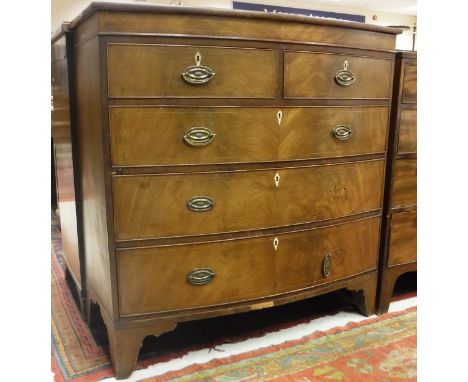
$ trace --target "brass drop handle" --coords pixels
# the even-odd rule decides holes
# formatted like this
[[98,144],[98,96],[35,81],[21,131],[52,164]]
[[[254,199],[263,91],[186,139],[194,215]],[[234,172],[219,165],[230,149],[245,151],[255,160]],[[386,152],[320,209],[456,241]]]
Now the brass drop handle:
[[208,128],[202,127],[195,127],[188,129],[185,133],[183,137],[184,141],[189,145],[195,147],[205,146],[211,143],[214,139],[216,135],[213,131]]
[[215,274],[211,269],[207,268],[202,268],[198,269],[195,269],[188,273],[187,276],[187,280],[190,284],[195,285],[205,285],[209,283],[214,279],[215,275]]
[[346,59],[343,64],[343,70],[339,70],[336,74],[335,76],[335,80],[339,86],[349,86],[355,82],[356,78],[356,77],[352,72],[348,70],[348,62]]
[[192,211],[197,212],[203,212],[211,210],[215,205],[215,201],[211,198],[207,196],[198,196],[189,200],[186,204],[187,208]]
[[201,55],[198,51],[195,56],[195,65],[190,66],[182,73],[182,77],[185,82],[191,85],[202,85],[207,83],[211,81],[215,74],[212,69],[207,66],[201,65],[201,59],[202,59]]
[[331,273],[332,267],[332,256],[330,253],[326,253],[323,262],[323,266],[322,268],[323,274],[325,277],[329,277]]
[[341,141],[345,141],[351,138],[353,132],[351,128],[349,126],[345,125],[338,125],[332,129],[331,134],[336,140]]

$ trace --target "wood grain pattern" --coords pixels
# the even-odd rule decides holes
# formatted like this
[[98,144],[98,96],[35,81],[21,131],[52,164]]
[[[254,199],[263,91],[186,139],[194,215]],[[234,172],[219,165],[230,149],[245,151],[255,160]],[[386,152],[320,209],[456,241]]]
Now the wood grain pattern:
[[399,141],[398,146],[398,153],[416,153],[417,149],[417,111],[410,109],[403,109],[400,113]]
[[58,205],[60,211],[61,231],[63,255],[69,271],[79,290],[83,288],[82,281],[77,220],[77,209],[75,189],[75,172],[73,160],[72,135],[71,127],[68,70],[66,55],[65,35],[56,42],[54,52],[56,60],[52,63],[52,81],[53,109],[51,117],[52,127],[52,132],[54,139],[54,154],[56,172]]
[[[360,98],[367,98],[386,99],[390,97],[392,74],[392,61],[388,60],[365,57],[307,52],[299,52],[285,51],[285,57],[284,86],[285,98],[334,98],[338,99],[349,98],[353,99]],[[341,86],[336,83],[335,76],[338,71],[343,70],[344,61],[348,62],[348,71],[352,72],[356,78],[355,82],[349,86]]]
[[112,302],[112,288],[109,246],[107,226],[106,203],[105,170],[103,146],[103,133],[101,109],[99,54],[99,40],[95,38],[84,43],[76,49],[76,90],[78,123],[78,140],[81,184],[83,200],[83,225],[84,247],[86,258],[86,279],[87,285],[97,296],[101,305],[101,309],[105,309],[109,315],[113,316],[116,309]]
[[[174,108],[112,107],[109,111],[111,138],[112,162],[114,166],[136,166],[186,164],[239,163],[306,159],[376,153],[385,153],[388,118],[388,107],[382,107],[278,108],[202,108]],[[183,139],[184,134],[192,127],[206,127],[216,134],[213,142],[206,146],[190,147]],[[332,129],[339,125],[348,125],[352,130],[351,138],[345,142],[334,139],[331,133]],[[278,122],[277,113],[282,113],[281,123]]]
[[[195,98],[199,97],[256,98],[274,98],[276,95],[277,51],[265,49],[247,49],[195,46],[170,46],[147,44],[108,44],[108,57],[109,97],[184,97]],[[213,70],[215,74],[212,80],[206,84],[196,86],[185,83],[181,75],[188,67],[195,65],[195,56],[198,51],[202,55],[201,65],[207,66]]]
[[388,265],[398,265],[414,261],[417,259],[417,242],[416,238],[417,230],[417,214],[416,211],[413,212],[392,213],[391,230],[389,250]]
[[417,163],[415,159],[399,159],[395,161],[394,170],[394,174],[392,196],[392,207],[395,207],[409,205],[415,205],[417,196]]
[[417,186],[417,145],[416,138],[417,102],[416,70],[417,56],[415,52],[398,52],[395,61],[395,77],[393,87],[393,94],[387,162],[384,206],[382,228],[377,311],[380,315],[388,311],[396,280],[404,273],[417,270],[416,246],[417,240],[416,218]]
[[402,103],[417,103],[417,65],[404,65],[404,74],[402,94]]
[[[217,233],[280,226],[314,221],[378,209],[381,205],[381,187],[383,180],[384,160],[328,166],[316,166],[290,169],[189,174],[179,175],[115,176],[113,182],[116,240],[138,239],[158,237]],[[212,210],[204,212],[193,212],[187,208],[186,203],[195,196],[210,196],[216,203]],[[274,177],[277,172],[281,178],[276,188]]]
[[[75,40],[73,62],[76,73],[76,114],[83,213],[87,306],[97,301],[109,334],[111,359],[117,379],[127,377],[133,369],[143,337],[173,330],[178,322],[261,309],[345,288],[365,296],[359,307],[366,316],[374,312],[388,115],[396,30],[364,24],[282,15],[129,4],[98,3],[92,4],[68,26]],[[196,51],[202,55],[201,63],[216,72],[212,80],[203,86],[191,86],[182,81],[182,72],[194,64]],[[213,144],[195,149],[183,144],[182,137],[189,127],[201,127],[216,129]],[[213,283],[196,287],[186,283],[186,275],[196,267],[214,267],[216,274]],[[350,88],[338,88],[334,79],[346,59],[357,80]],[[215,207],[204,212],[189,211],[187,202],[197,196],[212,197]],[[329,134],[335,124],[350,125],[354,132],[350,140],[336,143]],[[327,252],[332,254],[331,276],[324,278],[323,261]],[[283,114],[281,124],[276,120],[279,107]],[[91,325],[93,314],[89,308],[88,320]],[[59,47],[53,54],[64,55]]]
[[[273,246],[274,237],[266,237],[231,241],[219,243],[127,250],[118,250],[118,268],[120,309],[121,315],[138,314],[205,306],[227,303],[287,292],[315,284],[331,282],[340,278],[376,268],[377,262],[379,227],[380,218],[373,218],[358,222],[293,234],[278,235],[278,249]],[[189,284],[186,279],[187,273],[197,268],[210,268],[217,274],[212,282],[206,285],[196,286]],[[322,269],[325,253],[330,253],[332,257],[331,275],[327,278],[323,275]]]
[[349,46],[363,48],[393,50],[395,46],[395,39],[394,35],[361,30],[338,28],[330,26],[306,25],[299,23],[286,23],[279,26],[277,22],[268,20],[251,20],[218,16],[210,16],[200,15],[195,18],[190,15],[133,14],[117,13],[100,14],[101,29],[109,33],[140,33],[163,34],[184,34],[202,36],[233,37],[251,39],[306,42],[310,41],[325,44]]

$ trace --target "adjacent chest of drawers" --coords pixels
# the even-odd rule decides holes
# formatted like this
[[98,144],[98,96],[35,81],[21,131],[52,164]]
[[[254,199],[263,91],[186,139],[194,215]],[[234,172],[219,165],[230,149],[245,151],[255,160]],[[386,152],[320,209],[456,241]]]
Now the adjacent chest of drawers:
[[98,303],[109,333],[111,356],[117,378],[125,377],[133,370],[143,338],[175,329],[177,322],[271,307],[346,287],[361,294],[361,310],[368,315],[374,312],[390,106],[394,60],[395,30],[358,24],[279,15],[94,3],[71,24],[73,39],[73,65],[79,186],[81,196],[84,267],[89,315],[91,302]]
[[378,309],[379,313],[387,313],[396,280],[405,273],[417,270],[417,253],[416,249],[417,237],[416,185],[417,181],[416,172],[417,142],[416,138],[417,112],[417,54],[413,52],[398,52],[396,58],[394,88],[391,122],[390,144],[388,154],[385,205],[385,216],[382,241],[381,274]]

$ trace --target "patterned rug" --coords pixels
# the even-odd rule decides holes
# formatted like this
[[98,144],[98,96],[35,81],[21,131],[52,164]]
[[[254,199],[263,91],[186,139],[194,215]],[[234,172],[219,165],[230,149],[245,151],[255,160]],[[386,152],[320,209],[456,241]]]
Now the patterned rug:
[[179,371],[167,373],[163,375],[142,380],[146,382],[175,381],[179,382],[238,381],[292,381],[296,382],[337,381],[365,382],[374,381],[383,382],[416,381],[416,306],[406,310],[357,323],[353,323],[324,332],[317,332],[301,339],[223,359],[217,359],[201,365],[193,365]]
[[[148,379],[147,381],[253,381],[275,380],[301,382],[326,381],[376,381],[380,382],[409,381],[416,379],[416,331],[416,311],[415,307],[403,313],[388,315],[322,333],[317,332],[300,340],[228,358],[215,360],[206,364],[192,366],[183,370]],[[52,368],[57,382],[92,382],[113,376],[108,357],[107,336],[104,326],[94,328],[92,334],[82,317],[65,280],[65,266],[62,255],[60,232],[56,223],[56,217],[52,214],[52,314]],[[236,331],[235,327],[239,322],[238,318],[230,316],[181,324],[176,331],[163,335],[156,340],[152,336],[145,339],[137,368],[145,368],[150,365],[180,357],[190,351],[206,348],[216,349],[217,345],[252,338],[312,320],[323,315],[354,308],[330,303],[331,299],[326,296],[315,304],[298,305],[299,315],[285,305],[274,309],[284,309],[273,316],[265,310],[248,313],[242,321],[248,323],[248,332],[243,325]],[[269,324],[256,327],[253,323],[264,323],[266,319],[272,320]],[[314,306],[322,306],[322,311],[314,311]]]

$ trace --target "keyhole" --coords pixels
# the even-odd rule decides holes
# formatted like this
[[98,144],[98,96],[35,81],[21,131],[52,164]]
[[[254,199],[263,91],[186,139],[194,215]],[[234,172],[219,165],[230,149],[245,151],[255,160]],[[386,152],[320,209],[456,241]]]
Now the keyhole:
[[281,123],[283,114],[281,110],[277,112],[277,115],[278,125],[282,124]]
[[277,172],[274,177],[274,179],[276,187],[280,186],[279,185],[280,180],[280,176]]
[[198,51],[195,56],[195,61],[197,66],[200,66],[202,57],[201,56],[201,55]]
[[346,59],[343,64],[344,71],[345,70],[347,70],[348,66],[348,62]]
[[276,251],[279,245],[279,240],[276,236],[273,241],[273,243],[275,251]]

